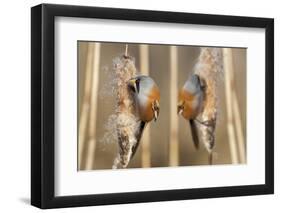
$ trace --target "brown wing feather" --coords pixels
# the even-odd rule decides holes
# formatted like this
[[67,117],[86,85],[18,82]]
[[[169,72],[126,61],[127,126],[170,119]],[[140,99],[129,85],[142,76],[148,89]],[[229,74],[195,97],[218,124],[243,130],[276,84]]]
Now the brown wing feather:
[[139,131],[137,131],[135,136],[137,141],[137,143],[132,147],[132,151],[131,160],[135,154],[140,142],[142,135],[144,128],[145,130],[146,122],[141,121],[140,124]]
[[192,137],[195,148],[198,149],[199,147],[199,143],[198,130],[196,124],[194,120],[189,120],[189,122],[190,124]]

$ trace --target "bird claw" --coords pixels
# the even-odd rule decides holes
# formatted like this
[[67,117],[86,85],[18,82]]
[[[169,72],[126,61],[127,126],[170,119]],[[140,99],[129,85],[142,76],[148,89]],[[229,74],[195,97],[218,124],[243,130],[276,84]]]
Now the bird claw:
[[159,115],[159,103],[156,99],[152,104],[152,108],[154,115],[154,121],[156,122],[157,119]]

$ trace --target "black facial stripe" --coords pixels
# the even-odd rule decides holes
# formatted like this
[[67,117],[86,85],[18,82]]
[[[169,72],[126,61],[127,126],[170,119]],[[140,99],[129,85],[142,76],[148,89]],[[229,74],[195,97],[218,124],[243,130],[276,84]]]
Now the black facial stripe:
[[136,83],[137,92],[139,93],[140,87],[140,80],[138,79],[137,78],[135,83]]
[[128,85],[128,87],[131,91],[132,89],[132,92],[136,93],[135,88],[134,86],[130,85]]

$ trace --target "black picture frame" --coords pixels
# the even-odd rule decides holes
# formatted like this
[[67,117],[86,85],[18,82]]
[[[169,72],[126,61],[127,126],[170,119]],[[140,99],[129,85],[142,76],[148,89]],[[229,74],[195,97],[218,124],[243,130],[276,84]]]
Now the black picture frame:
[[[244,17],[171,12],[138,10],[118,9],[95,7],[42,4],[31,8],[31,204],[43,209],[50,208],[71,207],[97,205],[129,203],[163,201],[188,199],[209,198],[266,194],[270,194],[274,193],[274,19],[266,18]],[[191,24],[244,27],[255,28],[264,28],[266,33],[265,64],[266,105],[265,108],[266,121],[265,150],[265,184],[257,185],[235,186],[216,187],[212,188],[184,189],[156,191],[121,193],[65,196],[56,197],[54,194],[55,184],[54,157],[55,108],[54,61],[55,57],[54,50],[54,21],[57,16],[69,17],[92,18],[154,22]]]

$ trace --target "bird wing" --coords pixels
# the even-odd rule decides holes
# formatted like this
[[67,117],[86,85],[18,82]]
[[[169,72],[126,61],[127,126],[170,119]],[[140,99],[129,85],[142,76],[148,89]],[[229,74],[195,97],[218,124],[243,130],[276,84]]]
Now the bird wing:
[[135,154],[140,142],[142,136],[143,130],[144,130],[147,123],[143,121],[140,121],[139,130],[137,131],[136,132],[135,136],[137,141],[136,144],[132,147],[132,151],[131,160]]
[[194,120],[189,120],[189,122],[190,124],[192,137],[195,148],[198,149],[199,147],[199,143],[198,130],[196,124]]

